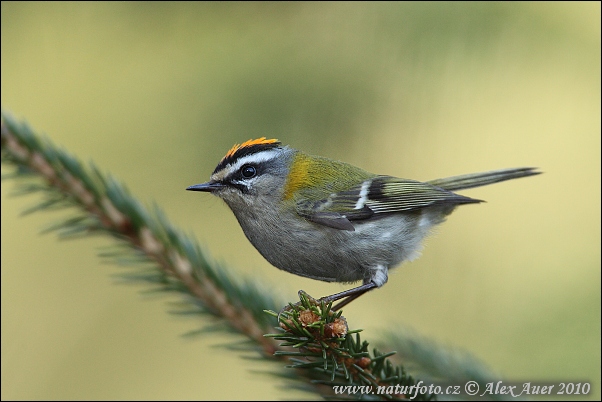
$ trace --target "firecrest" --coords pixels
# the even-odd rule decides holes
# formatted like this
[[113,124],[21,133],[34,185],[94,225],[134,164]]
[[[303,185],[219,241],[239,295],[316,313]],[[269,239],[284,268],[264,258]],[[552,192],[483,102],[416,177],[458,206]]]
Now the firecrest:
[[339,308],[371,289],[381,287],[388,281],[388,270],[404,261],[416,258],[422,242],[434,226],[440,224],[458,205],[478,203],[483,201],[457,194],[453,191],[486,185],[502,181],[540,174],[533,168],[514,168],[452,177],[425,182],[373,174],[346,163],[308,154],[281,144],[278,140],[263,137],[236,145],[229,150],[216,167],[208,182],[191,186],[186,190],[210,192],[225,201],[235,215],[247,238],[268,262],[278,268],[294,274],[328,282],[347,282],[364,281],[361,286],[323,298],[327,302],[343,299],[335,308]]

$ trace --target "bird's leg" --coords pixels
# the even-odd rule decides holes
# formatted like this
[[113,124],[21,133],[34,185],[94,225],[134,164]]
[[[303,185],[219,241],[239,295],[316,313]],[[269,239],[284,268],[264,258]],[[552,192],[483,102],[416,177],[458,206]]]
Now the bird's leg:
[[323,301],[326,303],[328,303],[343,299],[343,300],[335,305],[332,309],[334,310],[338,310],[365,293],[373,289],[379,287],[373,282],[371,281],[360,286],[338,293],[328,296],[323,297],[317,301]]
[[[379,286],[371,280],[367,279],[363,285],[338,293],[328,296],[323,297],[317,300],[314,299],[301,289],[299,292],[300,297],[303,294],[311,299],[315,303],[323,302],[327,304],[338,300],[342,300],[331,308],[334,311],[339,310],[355,299],[367,292]],[[280,322],[282,313],[290,310],[291,306],[285,306],[280,312],[278,316],[279,323]],[[296,305],[300,305],[301,301],[294,304]]]
[[372,283],[370,283],[372,286],[357,292],[347,297],[340,302],[333,306],[333,310],[339,310],[346,305],[360,296],[372,289],[378,287]]
[[379,264],[371,269],[370,276],[364,279],[363,285],[345,291],[321,298],[319,301],[323,301],[326,303],[333,302],[342,299],[344,299],[332,308],[334,310],[338,310],[365,293],[375,288],[383,286],[388,281],[388,267]]

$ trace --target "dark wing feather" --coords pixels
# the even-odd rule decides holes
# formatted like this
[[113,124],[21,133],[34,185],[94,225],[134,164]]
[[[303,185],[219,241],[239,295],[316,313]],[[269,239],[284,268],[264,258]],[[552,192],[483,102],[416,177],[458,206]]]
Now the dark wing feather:
[[328,198],[315,201],[304,199],[299,200],[296,206],[298,214],[311,221],[341,230],[355,230],[351,221],[369,219],[375,215],[390,213],[411,211],[437,205],[446,205],[453,206],[461,204],[482,202],[479,200],[463,196],[426,183],[387,176],[378,176],[367,180],[348,190],[331,194]]
[[378,176],[373,181],[370,187],[367,204],[375,213],[381,213],[400,212],[416,210],[437,205],[448,205],[452,206],[462,204],[483,202],[480,200],[466,197],[427,183],[406,179],[402,179],[386,176]]

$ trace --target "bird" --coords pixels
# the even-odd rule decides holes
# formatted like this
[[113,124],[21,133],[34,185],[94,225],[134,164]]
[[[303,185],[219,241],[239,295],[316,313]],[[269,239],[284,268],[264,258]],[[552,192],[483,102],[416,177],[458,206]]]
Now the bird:
[[341,300],[333,309],[338,310],[366,292],[383,286],[388,280],[389,270],[404,262],[417,258],[424,239],[459,205],[480,203],[484,201],[454,193],[456,191],[539,174],[538,168],[527,167],[496,170],[438,179],[425,182],[372,173],[347,163],[319,156],[314,156],[282,144],[279,140],[262,137],[234,145],[219,162],[207,182],[190,186],[185,190],[208,192],[222,199],[232,211],[248,240],[270,264],[280,269],[300,276],[322,281],[349,283],[362,281],[362,285],[319,299],[327,303]]

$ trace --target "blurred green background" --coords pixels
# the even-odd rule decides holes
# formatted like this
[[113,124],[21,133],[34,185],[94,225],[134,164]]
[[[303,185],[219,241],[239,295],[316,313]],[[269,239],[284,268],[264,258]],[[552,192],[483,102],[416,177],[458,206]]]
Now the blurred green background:
[[[144,202],[157,201],[176,224],[195,235],[217,261],[261,282],[287,300],[295,300],[298,288],[318,297],[350,287],[299,278],[271,267],[247,241],[230,211],[216,197],[183,191],[189,185],[204,182],[231,144],[260,136],[274,137],[305,151],[343,160],[374,172],[421,180],[508,167],[539,166],[546,174],[463,192],[489,203],[459,208],[426,243],[422,258],[392,271],[388,285],[351,304],[344,313],[353,327],[365,328],[365,338],[375,340],[382,329],[400,323],[445,344],[469,350],[509,380],[592,381],[592,399],[600,398],[600,3],[88,3],[1,3],[1,105],[85,161],[91,160],[120,179]],[[99,238],[65,242],[38,233],[62,213],[39,213],[22,219],[18,214],[39,197],[9,198],[13,182],[2,182],[2,375],[2,399],[275,399],[314,398],[261,373],[282,364],[247,360],[218,346],[241,340],[240,336],[212,333],[189,339],[179,335],[204,325],[198,318],[180,318],[166,313],[180,297],[143,294],[144,286],[115,285],[119,268],[98,262],[97,249],[111,241]]]

